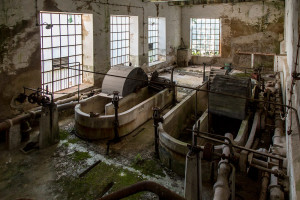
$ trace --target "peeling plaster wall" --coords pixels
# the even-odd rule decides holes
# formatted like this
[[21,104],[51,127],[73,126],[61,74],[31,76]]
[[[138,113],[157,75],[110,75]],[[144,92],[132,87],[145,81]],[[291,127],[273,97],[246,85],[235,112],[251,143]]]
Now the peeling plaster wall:
[[[182,10],[182,37],[186,46],[190,47],[190,18],[221,18],[221,57],[211,57],[193,56],[192,61],[196,64],[201,64],[204,62],[217,65],[223,65],[230,62],[235,66],[242,67],[251,67],[251,56],[247,55],[238,55],[234,52],[238,51],[275,53],[279,53],[279,49],[280,43],[283,39],[284,25],[284,2],[280,1],[273,2],[263,1],[258,2],[250,2],[231,4],[198,5],[194,6],[185,6]],[[255,56],[255,65],[264,64],[262,65],[272,67],[273,59],[272,57]]]
[[[36,24],[35,0],[28,0],[24,1],[14,0],[0,0],[0,92],[0,121],[12,116],[20,113],[20,110],[10,108],[11,99],[22,91],[22,86],[36,88],[41,86],[41,71],[40,38],[40,32],[39,28]],[[37,5],[38,11],[52,11],[82,13],[93,14],[93,48],[94,70],[98,72],[107,72],[110,68],[110,15],[129,15],[138,16],[139,32],[139,64],[147,69],[148,63],[148,44],[147,39],[148,29],[147,24],[148,20],[148,16],[166,17],[166,29],[173,31],[168,31],[166,36],[167,58],[165,65],[168,65],[176,60],[176,49],[180,45],[181,11],[181,7],[170,7],[165,4],[144,3],[139,0],[122,1],[114,0],[104,1],[106,0],[85,0],[81,1],[77,0],[66,0],[62,1],[56,0],[37,0]],[[96,86],[101,86],[103,76],[98,75],[94,75],[94,82]],[[119,4],[117,5],[107,5],[107,1],[110,4]],[[25,106],[22,110],[28,108]]]
[[[300,118],[300,82],[296,80],[296,84],[295,84],[292,98],[290,97],[291,79],[292,81],[291,75],[294,71],[295,67],[296,57],[298,57],[298,62],[299,64],[300,58],[300,54],[297,56],[297,46],[300,30],[300,4],[299,0],[286,0],[285,2],[286,6],[285,11],[285,44],[287,53],[286,58],[287,62],[281,67],[284,81],[283,80],[282,85],[285,90],[283,91],[286,95],[285,101],[287,105],[290,99],[292,102],[292,106],[297,109],[298,115]],[[296,112],[290,112],[286,120],[286,132],[290,126],[290,121],[292,121],[292,134],[286,136],[287,146],[288,170],[289,179],[290,183],[289,191],[290,195],[290,199],[300,199],[300,139],[296,119]],[[299,65],[298,63],[297,72],[299,73],[300,69]]]

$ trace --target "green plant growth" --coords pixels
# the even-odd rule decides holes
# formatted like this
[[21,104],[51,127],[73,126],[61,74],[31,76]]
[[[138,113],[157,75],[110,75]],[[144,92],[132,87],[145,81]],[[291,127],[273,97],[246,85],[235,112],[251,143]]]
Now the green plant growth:
[[68,139],[68,142],[72,144],[74,144],[80,141],[80,138],[79,140],[76,136],[75,138]]
[[235,73],[237,74],[233,74],[233,76],[238,77],[248,77],[246,78],[251,77],[251,74],[249,73]]
[[153,176],[158,176],[165,177],[165,175],[160,164],[155,160],[149,159],[143,159],[140,154],[137,154],[132,164],[132,167],[137,170],[146,175]]
[[90,155],[88,152],[85,152],[75,151],[71,156],[74,161],[79,162],[92,157]]
[[[58,182],[58,186],[57,190],[58,195],[66,199],[87,199],[85,200],[93,199],[97,199],[103,196],[106,192],[110,193],[114,192],[143,180],[143,178],[137,174],[128,170],[101,162],[82,178],[76,177],[62,177]],[[128,200],[136,200],[141,199],[142,193],[141,192],[124,199]]]
[[59,134],[60,140],[66,140],[68,138],[69,132],[65,130],[60,130]]

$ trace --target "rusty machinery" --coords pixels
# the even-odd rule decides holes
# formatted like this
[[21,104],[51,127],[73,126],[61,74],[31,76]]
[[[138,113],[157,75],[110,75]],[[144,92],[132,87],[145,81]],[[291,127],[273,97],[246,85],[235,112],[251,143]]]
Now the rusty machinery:
[[[228,159],[229,163],[237,168],[245,172],[249,172],[250,168],[255,168],[263,172],[266,172],[274,175],[277,179],[277,185],[280,185],[286,192],[288,187],[286,183],[288,183],[288,178],[286,170],[284,168],[285,159],[276,155],[274,155],[268,152],[259,151],[234,144],[234,141],[224,136],[213,134],[206,132],[189,129],[187,131],[193,132],[193,137],[195,138],[199,137],[204,139],[208,141],[204,146],[200,146],[193,144],[192,145],[188,144],[188,148],[189,148],[191,152],[198,154],[201,152],[203,153],[202,159],[206,161],[211,162],[215,160],[224,159]],[[223,144],[229,146],[230,152],[229,156],[224,154],[216,152],[213,143]],[[248,156],[242,165],[239,161],[240,155],[236,150],[243,150],[249,152]],[[272,169],[275,165],[279,169]],[[248,168],[242,169],[244,165]]]
[[[41,106],[47,106],[53,103],[53,97],[52,93],[49,93],[47,89],[45,90],[44,90],[40,88],[34,89],[26,87],[23,87],[24,90],[23,93],[20,93],[15,100],[19,102],[20,103],[24,103],[26,100],[27,99],[29,103],[33,104],[37,104]],[[26,90],[32,91],[32,93],[28,95],[26,94]],[[50,95],[51,99],[49,97]]]

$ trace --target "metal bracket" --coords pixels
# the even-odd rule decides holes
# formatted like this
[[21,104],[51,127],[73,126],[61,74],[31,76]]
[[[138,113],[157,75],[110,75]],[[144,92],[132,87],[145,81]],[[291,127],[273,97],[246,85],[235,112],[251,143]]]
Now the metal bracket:
[[300,73],[294,72],[292,74],[293,79],[296,80],[300,80]]

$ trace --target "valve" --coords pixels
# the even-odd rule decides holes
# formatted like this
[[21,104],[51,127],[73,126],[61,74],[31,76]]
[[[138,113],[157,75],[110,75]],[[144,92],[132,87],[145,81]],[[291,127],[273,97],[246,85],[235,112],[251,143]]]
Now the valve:
[[37,102],[37,93],[33,93],[28,96],[28,102],[32,104],[33,104]]
[[27,97],[28,96],[24,93],[20,93],[15,100],[20,103],[24,103]]

